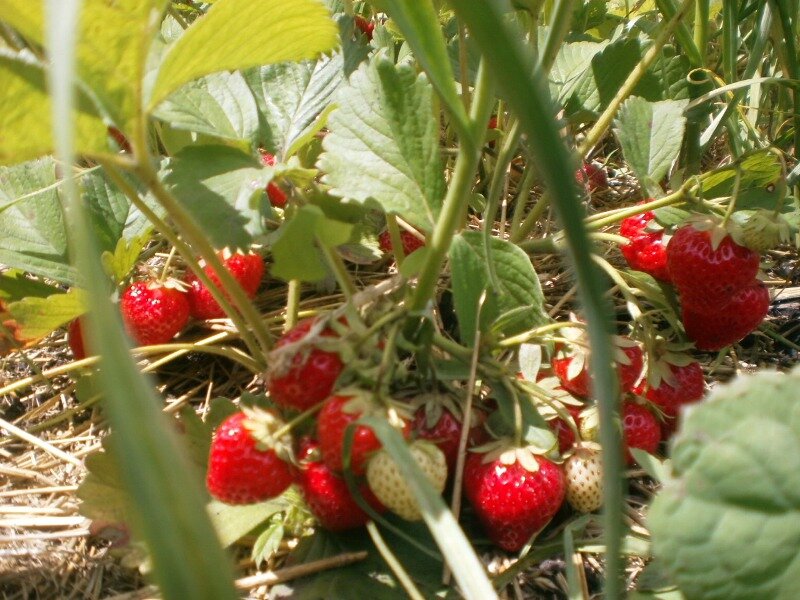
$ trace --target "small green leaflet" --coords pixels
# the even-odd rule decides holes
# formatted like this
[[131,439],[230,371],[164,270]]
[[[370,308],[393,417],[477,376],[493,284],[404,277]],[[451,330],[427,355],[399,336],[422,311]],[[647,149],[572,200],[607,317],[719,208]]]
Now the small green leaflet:
[[285,510],[288,506],[287,502],[280,498],[269,501],[246,505],[230,505],[215,500],[210,502],[207,509],[223,546],[229,546],[254,529],[278,512]]
[[8,305],[8,311],[17,323],[18,327],[17,335],[24,339],[39,339],[84,313],[85,309],[85,293],[75,288],[69,293],[58,293],[44,298],[28,297]]
[[305,205],[280,229],[272,246],[272,252],[275,263],[271,269],[272,275],[288,281],[294,279],[309,282],[315,282],[323,279],[330,273],[320,245],[336,251],[335,247],[350,241],[353,225],[328,218],[318,206]]
[[741,376],[730,384],[718,387],[706,401],[685,411],[683,423],[672,448],[672,472],[652,504],[648,520],[653,540],[653,553],[687,598],[738,600],[758,598],[794,599],[800,577],[800,518],[800,406],[795,398],[800,372],[797,368],[790,373],[765,372],[750,376]]
[[[544,310],[544,299],[539,280],[528,256],[517,246],[507,241],[492,237],[489,244],[490,254],[487,258],[484,235],[480,232],[468,231],[455,236],[450,252],[454,303],[462,342],[472,344],[479,321],[483,332],[500,320],[500,334],[511,335],[547,323],[549,319]],[[489,290],[485,303],[479,313],[479,300],[485,290]],[[494,287],[492,283],[492,270],[495,276]],[[504,318],[505,314],[514,318]]]
[[444,181],[439,152],[439,128],[433,111],[432,90],[424,75],[418,75],[411,65],[394,66],[388,59],[378,56],[369,65],[364,65],[352,75],[348,86],[341,88],[339,96],[339,108],[330,115],[330,131],[323,143],[324,152],[319,161],[320,170],[325,173],[323,181],[331,187],[331,193],[344,199],[372,205],[390,213],[395,213],[422,230],[430,231],[439,212],[444,192]]
[[663,194],[660,183],[677,157],[681,149],[686,122],[684,110],[689,100],[668,100],[657,102],[651,102],[636,96],[630,96],[620,108],[614,129],[622,147],[625,159],[650,197],[657,197]]

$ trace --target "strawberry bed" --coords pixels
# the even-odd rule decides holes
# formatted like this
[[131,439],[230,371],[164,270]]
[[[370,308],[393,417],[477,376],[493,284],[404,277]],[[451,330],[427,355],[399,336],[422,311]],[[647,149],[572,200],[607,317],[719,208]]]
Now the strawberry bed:
[[80,14],[70,4],[32,9],[22,0],[0,7],[0,68],[9,80],[0,140],[0,300],[3,358],[0,391],[0,585],[6,597],[177,598],[492,598],[785,598],[797,580],[795,448],[800,438],[793,394],[797,351],[798,111],[795,5],[658,3],[656,9],[601,2],[547,8],[521,1],[505,6],[467,2],[219,0],[210,4],[87,0]]

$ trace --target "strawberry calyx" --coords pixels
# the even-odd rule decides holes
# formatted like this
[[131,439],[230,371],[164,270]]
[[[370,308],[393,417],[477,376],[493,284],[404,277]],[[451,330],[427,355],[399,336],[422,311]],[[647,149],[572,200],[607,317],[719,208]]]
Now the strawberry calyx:
[[471,449],[471,451],[483,455],[481,460],[484,465],[498,461],[505,466],[510,466],[518,464],[527,471],[531,473],[539,472],[540,464],[537,458],[546,458],[549,449],[545,450],[534,445],[524,446],[516,446],[508,439],[499,439]]
[[242,407],[241,409],[245,416],[242,424],[255,442],[255,448],[260,451],[273,450],[279,458],[287,462],[292,462],[294,458],[292,437],[289,428],[285,422],[274,413],[257,407]]
[[742,229],[735,221],[721,219],[715,215],[707,214],[693,214],[686,220],[685,224],[690,226],[699,231],[706,232],[709,234],[712,250],[716,252],[725,238],[730,236],[733,241],[739,245],[743,245],[742,240]]

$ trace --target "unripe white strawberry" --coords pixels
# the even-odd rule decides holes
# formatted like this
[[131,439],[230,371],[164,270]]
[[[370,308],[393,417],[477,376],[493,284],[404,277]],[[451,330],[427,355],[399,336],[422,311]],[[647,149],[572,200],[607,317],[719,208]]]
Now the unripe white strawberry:
[[[370,489],[385,507],[406,520],[413,521],[421,519],[420,508],[407,482],[395,461],[385,450],[381,450],[370,458],[366,471],[366,477]],[[409,449],[413,457],[432,485],[439,493],[443,491],[447,477],[446,458],[440,449],[430,442],[418,440],[410,444]]]
[[566,483],[566,498],[568,502],[575,510],[585,513],[593,512],[601,507],[603,499],[603,477],[601,456],[599,448],[596,444],[586,443],[577,446],[574,453],[565,461],[563,466]]

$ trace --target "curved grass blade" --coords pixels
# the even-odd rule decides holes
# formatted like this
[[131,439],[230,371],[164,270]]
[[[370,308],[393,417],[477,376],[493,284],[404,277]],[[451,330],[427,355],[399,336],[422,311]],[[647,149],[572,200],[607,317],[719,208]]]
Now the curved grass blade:
[[[138,511],[131,525],[143,536],[152,557],[154,576],[165,598],[220,599],[237,598],[233,583],[230,564],[223,552],[205,511],[201,486],[173,431],[158,408],[159,401],[147,380],[140,374],[131,358],[119,316],[107,298],[104,272],[99,259],[98,247],[80,200],[74,178],[66,177],[63,191],[69,200],[71,228],[75,235],[78,262],[89,297],[88,333],[90,344],[103,356],[99,376],[105,396],[105,407],[116,434],[116,448],[124,483]],[[50,76],[57,153],[64,165],[72,165],[74,161],[74,135],[70,117],[74,103],[75,56],[77,26],[81,0],[50,0],[47,4],[47,35],[53,63]]]
[[[605,286],[602,277],[591,258],[590,244],[583,221],[585,215],[579,204],[574,179],[574,166],[564,142],[558,134],[554,108],[541,72],[535,71],[533,56],[519,41],[525,39],[521,31],[507,23],[499,6],[494,3],[475,2],[471,0],[453,0],[452,5],[458,15],[467,24],[509,105],[518,117],[536,157],[538,167],[552,196],[553,203],[561,220],[579,289],[579,295],[587,322],[591,346],[596,356],[612,356],[609,311],[603,297]],[[608,598],[620,597],[620,541],[622,526],[622,459],[619,432],[615,426],[617,407],[617,381],[610,362],[596,361],[593,365],[594,388],[600,404],[601,422],[601,438],[605,468],[605,527],[608,550],[606,557],[606,594]]]

